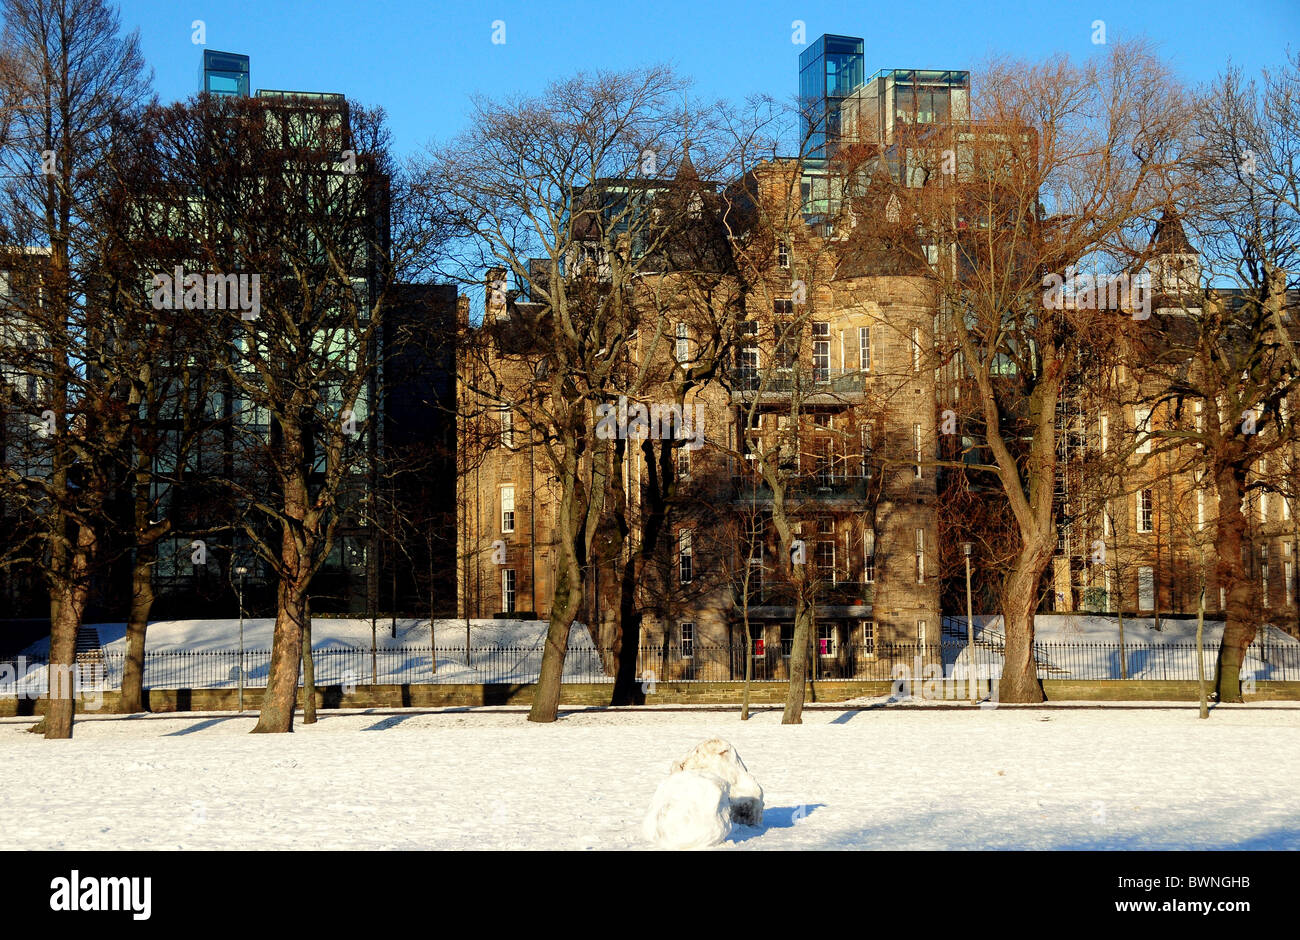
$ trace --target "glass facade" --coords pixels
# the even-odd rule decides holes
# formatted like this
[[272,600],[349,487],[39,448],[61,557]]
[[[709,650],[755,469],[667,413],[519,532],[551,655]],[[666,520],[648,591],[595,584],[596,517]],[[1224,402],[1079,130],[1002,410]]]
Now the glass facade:
[[839,131],[839,103],[854,92],[864,81],[864,41],[860,38],[827,34],[820,37],[799,56],[800,73],[799,91],[805,154],[812,159],[825,159],[833,147]]
[[250,58],[246,55],[234,54],[205,49],[203,53],[201,76],[201,90],[212,95],[250,97]]

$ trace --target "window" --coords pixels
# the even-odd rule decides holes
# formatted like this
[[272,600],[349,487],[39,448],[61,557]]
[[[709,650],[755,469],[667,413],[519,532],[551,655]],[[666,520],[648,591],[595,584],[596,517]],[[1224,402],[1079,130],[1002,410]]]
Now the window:
[[781,316],[792,316],[794,313],[794,300],[791,298],[778,298],[774,300],[774,314]]
[[920,372],[921,346],[921,341],[919,328],[913,327],[911,333],[912,355],[912,367],[914,372]]
[[870,331],[869,327],[859,327],[859,366],[861,371],[866,372],[870,372],[871,362],[871,354]]
[[679,631],[680,653],[682,659],[692,659],[694,655],[694,622],[681,622],[679,625]]
[[1284,562],[1284,581],[1285,601],[1286,607],[1294,606],[1294,563],[1288,560]]
[[747,540],[749,548],[749,562],[762,564],[764,554],[765,525],[763,519],[752,517],[747,520]]
[[[752,390],[759,387],[760,352],[755,339],[757,323],[742,324],[742,345],[739,351],[737,363],[739,372],[738,378],[741,389]],[[755,333],[745,331],[747,327],[754,327]]]
[[508,613],[516,612],[516,573],[514,569],[502,569],[501,583],[502,587],[502,611]]
[[1141,489],[1136,494],[1136,525],[1138,533],[1151,533],[1153,517],[1153,491],[1149,489]]
[[1265,524],[1268,520],[1268,508],[1269,504],[1268,497],[1268,492],[1264,490],[1260,490],[1258,496],[1259,521]]
[[1106,453],[1108,449],[1108,416],[1102,415],[1099,419],[1099,425],[1100,447],[1102,453]]
[[923,647],[927,644],[928,634],[928,622],[923,620],[917,622],[917,641],[919,646]]
[[915,466],[914,469],[914,475],[916,479],[921,479],[923,475],[922,466],[922,460],[923,456],[922,447],[922,427],[920,423],[913,423],[913,445]]
[[782,238],[777,244],[777,259],[778,267],[784,269],[788,269],[790,265],[789,243]]
[[1138,590],[1139,610],[1146,611],[1155,610],[1155,593],[1154,570],[1151,566],[1141,566],[1138,570]]
[[1226,610],[1226,588],[1220,586],[1219,591],[1219,610]]
[[1135,449],[1135,453],[1146,454],[1151,453],[1152,442],[1151,435],[1151,409],[1144,407],[1135,407],[1134,414],[1135,432],[1139,440]]
[[766,654],[765,643],[763,635],[763,626],[760,624],[750,624],[750,633],[751,655],[755,658],[764,658]]
[[823,658],[830,658],[835,656],[837,652],[836,636],[837,628],[833,625],[818,625],[818,655]]
[[683,584],[691,583],[693,576],[693,563],[691,530],[684,529],[679,532],[678,541],[679,569],[679,581]]
[[774,363],[777,368],[792,368],[799,359],[800,329],[793,326],[778,326],[776,330],[776,342],[774,350]]
[[691,472],[691,467],[690,448],[686,446],[676,448],[676,469],[678,480],[685,480],[689,479]]
[[794,635],[794,628],[793,624],[781,624],[780,629],[780,638],[782,658],[790,658],[793,649]]
[[923,528],[916,528],[915,533],[916,571],[917,583],[924,583],[925,577],[925,532]]
[[816,561],[820,578],[835,584],[835,541],[818,541],[816,548]]
[[675,342],[675,361],[684,369],[691,365],[689,346],[689,337],[687,324],[679,321],[676,325]]
[[868,528],[864,533],[864,564],[863,579],[864,583],[875,583],[875,532]]
[[515,529],[515,490],[514,485],[502,486],[500,490],[501,506],[501,533],[513,533]]
[[1260,565],[1261,575],[1261,604],[1264,609],[1270,607],[1269,588],[1269,564],[1265,561]]
[[513,448],[515,443],[514,438],[513,411],[509,405],[504,404],[499,406],[500,432],[500,445],[507,448]]
[[876,645],[875,626],[874,621],[867,620],[861,622],[861,630],[863,649],[863,655],[874,656],[876,649]]
[[813,347],[813,382],[820,384],[828,382],[830,377],[830,356],[829,323],[815,321],[812,325]]
[[1198,530],[1204,529],[1206,520],[1205,517],[1205,493],[1204,489],[1198,486],[1196,493],[1196,522]]
[[828,438],[815,442],[815,475],[818,487],[830,487],[834,485],[835,479],[833,444]]

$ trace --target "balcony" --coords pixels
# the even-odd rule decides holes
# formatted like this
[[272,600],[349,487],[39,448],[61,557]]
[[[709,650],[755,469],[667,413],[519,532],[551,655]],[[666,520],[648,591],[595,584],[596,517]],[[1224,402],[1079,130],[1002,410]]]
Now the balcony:
[[733,401],[750,401],[757,398],[761,401],[787,401],[796,397],[804,403],[824,403],[861,400],[865,396],[866,374],[858,370],[796,367],[771,367],[766,369],[744,368],[729,371],[728,378]]
[[[786,488],[786,500],[791,503],[809,502],[830,503],[838,502],[859,503],[865,500],[869,478],[858,475],[849,476],[823,471],[809,473],[790,482]],[[771,504],[772,498],[772,489],[756,476],[737,476],[732,479],[732,502],[743,503]]]
[[[873,603],[874,583],[840,581],[835,583],[825,580],[815,585],[814,591],[817,609],[825,615],[829,615],[829,608],[841,608],[834,613],[843,616],[866,615]],[[792,610],[794,605],[794,586],[787,583],[764,580],[762,584],[751,584],[749,588],[749,606],[751,613],[774,613],[773,609]],[[742,582],[733,583],[733,601],[738,608],[745,605],[745,587]],[[814,567],[812,575],[816,578],[819,574]]]

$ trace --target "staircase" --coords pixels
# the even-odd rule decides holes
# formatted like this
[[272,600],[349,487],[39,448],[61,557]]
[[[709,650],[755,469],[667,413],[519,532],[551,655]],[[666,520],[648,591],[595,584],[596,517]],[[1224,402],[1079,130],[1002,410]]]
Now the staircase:
[[95,678],[104,676],[104,656],[97,629],[93,627],[81,626],[77,633],[75,660],[83,680],[87,682],[94,682]]
[[[1006,641],[1003,634],[986,626],[977,632],[974,643],[975,647],[1004,657]],[[965,619],[960,618],[943,618],[941,622],[941,638],[956,640],[963,644],[967,643],[967,632]],[[1040,678],[1052,678],[1069,677],[1070,671],[1057,665],[1042,655],[1036,648],[1033,652],[1034,661],[1040,672]]]

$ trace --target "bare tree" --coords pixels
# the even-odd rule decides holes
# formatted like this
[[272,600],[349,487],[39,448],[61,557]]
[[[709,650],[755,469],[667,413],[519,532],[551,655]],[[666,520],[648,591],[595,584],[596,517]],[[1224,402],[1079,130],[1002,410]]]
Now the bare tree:
[[1033,650],[1033,621],[1046,571],[1057,548],[1059,516],[1055,487],[1059,465],[1058,406],[1084,376],[1092,350],[1111,336],[1126,311],[1106,311],[1050,288],[1052,275],[1059,289],[1074,265],[1117,259],[1122,273],[1136,268],[1124,237],[1139,219],[1150,218],[1177,154],[1181,113],[1176,89],[1165,68],[1141,46],[1115,44],[1103,61],[1080,68],[1063,61],[1042,64],[1004,63],[988,69],[974,98],[975,121],[920,154],[938,170],[945,149],[953,153],[953,173],[920,190],[908,211],[915,212],[940,296],[946,346],[970,381],[971,395],[960,402],[966,433],[974,442],[967,472],[987,473],[1015,519],[1016,550],[1001,578],[1000,600],[1006,624],[1005,666],[998,691],[1002,702],[1042,701]]
[[116,11],[102,0],[8,0],[3,4],[4,32],[0,40],[0,94],[6,106],[7,130],[0,159],[7,180],[0,209],[0,242],[10,247],[11,268],[30,289],[14,295],[5,313],[7,339],[0,358],[17,373],[35,379],[19,408],[35,417],[42,430],[28,439],[27,455],[18,465],[6,459],[2,480],[6,499],[22,507],[32,528],[29,541],[49,589],[51,618],[50,699],[44,726],[47,738],[70,738],[75,704],[67,679],[74,667],[77,635],[90,593],[92,577],[103,560],[107,509],[114,483],[117,453],[129,432],[115,351],[129,339],[101,302],[98,279],[103,244],[92,209],[97,192],[111,183],[114,118],[142,106],[150,91],[137,33],[122,36]]
[[[463,347],[472,362],[466,372],[479,410],[508,408],[525,445],[536,449],[555,496],[554,557],[547,638],[530,720],[548,722],[556,719],[566,649],[571,627],[582,608],[613,470],[608,449],[597,433],[600,407],[641,394],[652,360],[663,348],[645,338],[664,335],[665,311],[643,308],[648,287],[637,283],[641,275],[659,271],[660,248],[671,229],[673,205],[657,198],[665,189],[659,171],[677,163],[684,137],[677,102],[684,85],[669,69],[653,68],[613,74],[582,75],[553,85],[540,97],[512,103],[476,101],[473,130],[434,154],[426,171],[444,196],[445,210],[463,236],[458,279],[473,283],[485,269],[493,272],[481,325]],[[519,291],[508,296],[507,275]]]

